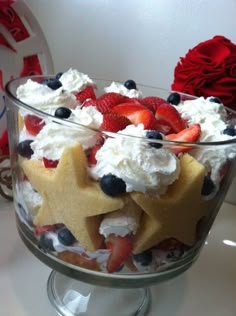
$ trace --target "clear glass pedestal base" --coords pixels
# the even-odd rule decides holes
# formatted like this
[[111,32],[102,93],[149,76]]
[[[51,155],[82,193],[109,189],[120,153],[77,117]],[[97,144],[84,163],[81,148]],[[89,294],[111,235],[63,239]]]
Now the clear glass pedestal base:
[[151,301],[151,296],[150,289],[146,288],[140,289],[125,289],[104,287],[96,286],[81,282],[77,280],[73,279],[54,271],[53,270],[48,279],[47,290],[49,299],[59,316],[75,316],[79,315],[98,316],[146,316],[148,313]]

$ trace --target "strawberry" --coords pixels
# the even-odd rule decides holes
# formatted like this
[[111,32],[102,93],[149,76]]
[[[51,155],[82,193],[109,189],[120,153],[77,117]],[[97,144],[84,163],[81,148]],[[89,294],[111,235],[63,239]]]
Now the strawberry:
[[56,168],[57,166],[59,161],[57,160],[50,160],[44,157],[43,156],[43,161],[45,168]]
[[9,155],[9,151],[8,138],[8,132],[6,128],[2,135],[0,139],[0,155]]
[[105,93],[95,100],[88,100],[83,103],[83,107],[86,106],[96,106],[97,110],[103,114],[106,113],[110,112],[111,109],[116,105],[120,103],[125,101],[128,98],[118,93],[112,92],[109,93]]
[[153,96],[150,96],[146,97],[140,100],[140,103],[146,107],[154,113],[155,113],[157,108],[158,108],[160,104],[165,103],[167,103],[168,102],[164,99],[159,97]]
[[[167,136],[164,138],[167,140],[173,141],[190,142],[195,142],[197,141],[199,137],[201,132],[201,128],[199,124],[194,124],[189,127],[184,129],[178,133],[165,135]],[[184,152],[188,151],[193,148],[190,146],[183,146],[171,145],[170,149],[171,148],[175,153],[175,154],[179,154],[180,152]]]
[[125,116],[115,113],[107,113],[103,115],[103,121],[100,128],[103,130],[113,132],[118,132],[119,130],[123,130],[126,126],[131,124],[131,121]]
[[45,124],[45,122],[40,118],[34,115],[27,115],[24,119],[26,130],[27,128],[28,133],[30,133],[32,135],[37,135],[43,127]]
[[93,86],[88,86],[85,88],[80,92],[76,94],[76,99],[82,104],[85,100],[89,99],[94,100],[96,99],[96,97]]
[[115,113],[125,116],[130,120],[132,124],[137,125],[141,123],[144,125],[144,129],[152,129],[152,125],[154,124],[155,120],[153,113],[142,105],[135,104],[131,103],[122,103],[113,107],[112,112]]
[[165,135],[169,133],[170,133],[170,132],[172,128],[166,121],[157,119],[153,122],[152,129],[160,132]]
[[166,102],[159,105],[156,110],[155,115],[156,118],[159,119],[166,121],[172,128],[174,133],[177,133],[184,129],[186,126],[184,121],[179,113],[175,108],[175,107],[170,104]]
[[36,226],[34,227],[34,231],[36,235],[41,235],[46,232],[51,231],[55,231],[56,229],[56,225],[45,225],[43,226]]
[[122,102],[132,103],[138,105],[142,105],[142,103],[139,99],[135,98],[131,98],[127,97],[127,99]]
[[118,270],[122,263],[124,263],[131,253],[133,248],[133,244],[131,239],[128,235],[123,237],[112,234],[106,238],[105,242],[107,249],[111,250],[111,253],[108,259],[107,265],[107,269],[109,273],[110,273],[114,272]]
[[97,163],[96,156],[97,151],[102,147],[102,144],[96,144],[96,145],[92,147],[90,152],[88,156],[88,161],[89,165],[95,165]]

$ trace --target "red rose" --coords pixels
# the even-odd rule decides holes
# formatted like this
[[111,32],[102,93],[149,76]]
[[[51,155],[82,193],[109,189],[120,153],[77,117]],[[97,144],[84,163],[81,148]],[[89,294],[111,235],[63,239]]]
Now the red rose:
[[200,43],[192,49],[189,50],[185,56],[180,58],[180,60],[176,66],[174,72],[174,80],[171,87],[174,90],[198,96],[202,96],[206,97],[211,96],[216,96],[220,98],[225,105],[236,110],[236,45],[234,44],[228,39],[222,36],[216,36],[211,39]]

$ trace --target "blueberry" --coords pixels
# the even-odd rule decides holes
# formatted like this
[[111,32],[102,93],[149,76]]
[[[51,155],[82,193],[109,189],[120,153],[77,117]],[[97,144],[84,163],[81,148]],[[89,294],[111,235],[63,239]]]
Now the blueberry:
[[223,131],[223,135],[224,134],[231,136],[236,136],[236,132],[234,126],[230,126],[226,127]]
[[174,105],[178,105],[180,103],[181,99],[181,97],[179,93],[175,92],[172,93],[168,96],[167,101],[168,102]]
[[147,250],[143,252],[138,254],[134,254],[133,256],[136,262],[140,263],[143,266],[148,266],[152,261],[152,254],[151,250]]
[[203,185],[201,193],[203,196],[207,196],[211,194],[214,191],[215,187],[214,183],[213,182],[210,177],[210,175],[209,177],[208,175],[204,177]]
[[124,85],[127,89],[131,90],[132,89],[137,89],[137,88],[136,84],[134,80],[128,79],[130,80],[125,81]]
[[[150,130],[152,131],[147,131],[146,133],[146,137],[149,139],[153,139],[162,140],[163,138],[161,133],[157,131],[154,131]],[[157,148],[161,148],[162,146],[163,145],[159,143],[155,143],[151,142],[148,144],[152,147]]]
[[213,96],[209,98],[209,101],[212,102],[220,104],[222,103],[219,97],[215,97]]
[[63,118],[61,119],[69,118],[72,112],[69,108],[65,107],[60,107],[58,108],[57,108],[54,115],[56,116],[54,117]]
[[63,73],[64,72],[58,72],[55,77],[58,81],[59,80]]
[[20,142],[17,147],[17,150],[19,154],[20,155],[25,158],[28,158],[29,159],[33,153],[33,151],[30,145],[33,141],[34,140],[25,140],[21,142]]
[[64,245],[68,246],[72,245],[75,241],[76,240],[72,233],[68,229],[64,227],[65,228],[61,228],[58,232],[58,240]]
[[109,174],[107,175],[105,175],[101,178],[100,183],[101,188],[104,193],[110,196],[116,196],[118,195],[126,192],[126,185],[124,181],[120,178],[116,177],[115,175]]
[[58,79],[54,78],[50,78],[50,79],[45,80],[42,82],[43,84],[48,86],[50,88],[54,90],[56,90],[62,86],[62,84]]
[[53,240],[48,233],[45,233],[41,235],[39,241],[39,247],[43,249],[45,251],[55,251],[55,249],[53,245]]

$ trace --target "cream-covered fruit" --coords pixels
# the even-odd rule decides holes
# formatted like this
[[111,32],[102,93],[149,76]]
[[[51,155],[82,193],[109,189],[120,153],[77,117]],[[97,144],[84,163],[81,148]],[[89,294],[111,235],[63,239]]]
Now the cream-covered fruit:
[[144,272],[157,272],[176,264],[202,243],[205,236],[203,224],[214,215],[214,209],[221,197],[221,187],[224,183],[236,154],[235,146],[203,146],[197,143],[230,141],[235,138],[235,126],[228,123],[227,112],[218,98],[183,98],[177,92],[166,96],[167,100],[159,96],[146,95],[133,80],[127,80],[124,84],[116,82],[109,83],[104,87],[104,91],[98,95],[96,83],[86,75],[73,68],[52,78],[37,83],[33,77],[17,88],[16,95],[19,100],[38,110],[43,111],[44,115],[33,113],[30,108],[20,109],[18,116],[21,123],[19,134],[18,154],[22,175],[16,187],[16,200],[25,210],[24,216],[19,212],[20,219],[34,232],[40,247],[66,261],[90,269],[106,271],[110,273],[127,269],[133,273]]

